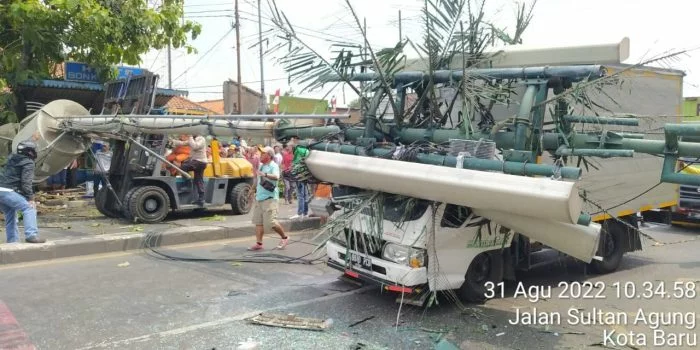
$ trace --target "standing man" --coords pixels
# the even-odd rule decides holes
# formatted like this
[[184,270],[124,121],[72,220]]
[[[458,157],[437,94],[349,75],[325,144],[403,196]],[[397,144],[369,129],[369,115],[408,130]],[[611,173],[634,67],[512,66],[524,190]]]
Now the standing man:
[[[298,180],[296,188],[297,190],[297,197],[298,205],[297,214],[291,217],[290,219],[304,218],[308,216],[308,207],[309,195],[306,182]],[[292,167],[297,166],[303,159],[307,157],[309,153],[308,149],[303,147],[295,146],[293,156]]]
[[293,147],[290,143],[283,148],[282,154],[282,171],[285,189],[284,194],[286,204],[292,204],[292,194],[296,185],[291,174],[291,169],[293,158]]
[[272,160],[274,156],[274,150],[269,146],[263,148],[259,167],[256,172],[256,191],[254,192],[255,200],[252,223],[256,226],[256,243],[248,249],[254,251],[263,249],[263,236],[266,230],[273,230],[280,235],[281,240],[276,249],[284,249],[288,243],[288,237],[281,226],[277,221],[279,194],[279,190],[277,184],[280,174],[278,165]]
[[188,145],[191,150],[190,158],[184,161],[181,169],[187,172],[194,171],[194,184],[197,190],[198,196],[193,203],[203,207],[204,203],[204,192],[205,194],[203,175],[207,165],[207,152],[206,139],[200,135],[190,135],[186,141],[178,140],[172,140],[173,145],[176,146]]
[[7,243],[14,243],[19,241],[19,231],[16,218],[17,211],[22,211],[25,234],[25,241],[29,243],[43,243],[47,241],[38,237],[36,205],[33,199],[33,185],[35,162],[37,155],[36,146],[34,142],[28,140],[18,143],[16,153],[11,154],[6,164],[0,173],[0,208],[4,215],[6,229]]
[[94,195],[96,196],[98,190],[101,183],[105,184],[103,179],[109,173],[112,157],[112,152],[110,151],[110,147],[108,143],[104,143],[101,147],[102,148],[95,153],[96,162],[95,160],[94,172],[93,185]]

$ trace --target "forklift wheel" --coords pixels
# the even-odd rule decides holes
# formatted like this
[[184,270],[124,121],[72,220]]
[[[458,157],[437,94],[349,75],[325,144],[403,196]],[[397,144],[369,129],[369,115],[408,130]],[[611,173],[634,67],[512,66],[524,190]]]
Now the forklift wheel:
[[128,200],[129,213],[133,218],[145,223],[157,223],[163,221],[169,212],[170,208],[170,201],[167,193],[159,187],[155,186],[144,186],[136,188]]
[[112,209],[107,207],[107,203],[112,201],[107,200],[111,197],[113,197],[107,188],[103,187],[103,188],[99,189],[95,195],[94,199],[97,210],[102,214],[107,217],[112,218],[119,218],[120,216],[118,211]]
[[127,221],[132,222],[134,221],[134,216],[130,211],[130,205],[129,205],[131,198],[136,191],[140,189],[140,187],[136,187],[129,190],[124,197],[123,202],[124,203],[122,213],[123,216]]
[[240,215],[249,213],[252,207],[252,202],[249,198],[250,192],[252,188],[251,184],[245,183],[237,183],[231,190],[229,194],[229,199],[232,209],[233,213],[236,215]]

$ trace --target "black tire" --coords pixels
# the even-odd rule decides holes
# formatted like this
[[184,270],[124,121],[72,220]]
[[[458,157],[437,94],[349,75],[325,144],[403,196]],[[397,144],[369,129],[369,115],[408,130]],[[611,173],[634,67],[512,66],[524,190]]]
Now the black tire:
[[102,187],[104,188],[99,189],[95,195],[94,199],[97,210],[103,215],[110,218],[120,218],[121,216],[118,210],[115,210],[108,206],[108,203],[114,202],[114,195],[106,187]]
[[150,224],[160,222],[164,220],[170,211],[170,200],[167,193],[159,187],[155,186],[144,186],[135,188],[133,193],[128,200],[129,213],[135,220]]
[[123,204],[124,204],[122,210],[122,216],[128,221],[132,222],[134,221],[134,217],[131,213],[130,208],[130,201],[132,196],[133,198],[133,194],[141,187],[136,187],[129,190],[124,197]]
[[597,255],[603,258],[602,262],[598,260],[593,260],[589,265],[595,273],[601,274],[605,274],[613,272],[618,269],[625,251],[623,243],[625,238],[626,228],[616,222],[607,221],[603,226],[600,239],[599,248]]
[[252,190],[252,186],[247,183],[239,183],[232,187],[229,193],[229,201],[234,215],[241,215],[249,213],[252,208],[253,201],[249,200],[250,191]]
[[463,302],[478,303],[484,302],[486,298],[487,289],[485,285],[488,281],[496,284],[502,281],[503,277],[503,260],[501,256],[498,252],[483,252],[476,256],[472,261],[465,275],[465,281],[457,291],[458,296]]

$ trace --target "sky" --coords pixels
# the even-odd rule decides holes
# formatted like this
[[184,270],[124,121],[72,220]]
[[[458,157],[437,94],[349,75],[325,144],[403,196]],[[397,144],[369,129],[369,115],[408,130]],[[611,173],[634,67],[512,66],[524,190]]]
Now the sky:
[[[554,46],[614,42],[628,36],[631,44],[630,58],[622,63],[636,64],[667,52],[692,50],[670,62],[658,63],[663,67],[685,71],[683,96],[700,96],[700,36],[695,35],[697,14],[700,10],[700,0],[537,0],[532,22],[523,36],[523,44]],[[188,90],[190,99],[194,101],[222,99],[222,82],[229,79],[236,80],[237,75],[235,31],[232,26],[234,22],[234,0],[185,0],[185,18],[202,24],[202,34],[190,44],[198,49],[198,54],[186,54],[184,49],[175,49],[171,51],[172,88]],[[304,41],[316,51],[331,56],[329,40],[343,39],[361,43],[362,39],[354,18],[343,0],[276,0],[278,10],[284,13]],[[395,45],[399,38],[399,10],[401,10],[402,35],[418,43],[422,34],[420,20],[421,0],[349,0],[359,18],[366,20],[370,43],[374,50]],[[243,83],[256,91],[261,91],[261,71],[259,47],[251,47],[258,42],[257,0],[239,0],[241,51],[241,74]],[[343,106],[357,97],[351,89],[336,88],[300,93],[302,87],[288,84],[287,75],[273,56],[263,56],[264,85],[267,96],[279,89],[283,92],[291,89],[296,96],[319,98],[336,95],[339,106]],[[487,0],[486,5],[487,19],[510,30],[514,26],[517,2],[510,0]],[[168,87],[167,49],[145,53],[141,66],[160,74],[160,87]],[[263,32],[271,28],[271,12],[267,0],[263,0],[261,10]],[[524,0],[527,5],[533,0]]]

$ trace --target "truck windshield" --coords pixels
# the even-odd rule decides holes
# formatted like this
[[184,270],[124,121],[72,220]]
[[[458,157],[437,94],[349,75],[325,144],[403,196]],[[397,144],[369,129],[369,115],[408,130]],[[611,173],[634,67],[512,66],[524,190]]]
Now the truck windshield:
[[384,203],[384,219],[392,222],[411,221],[419,219],[429,207],[429,201],[413,198],[409,198],[393,195],[386,195]]
[[[430,201],[389,194],[384,194],[383,213],[384,219],[394,222],[411,221],[419,219],[423,215],[430,205]],[[333,186],[332,191],[333,197],[340,197],[360,193],[362,190],[350,187],[342,186]],[[374,216],[374,214],[368,207],[362,211],[363,215]],[[339,206],[345,206],[339,203],[338,203]]]

